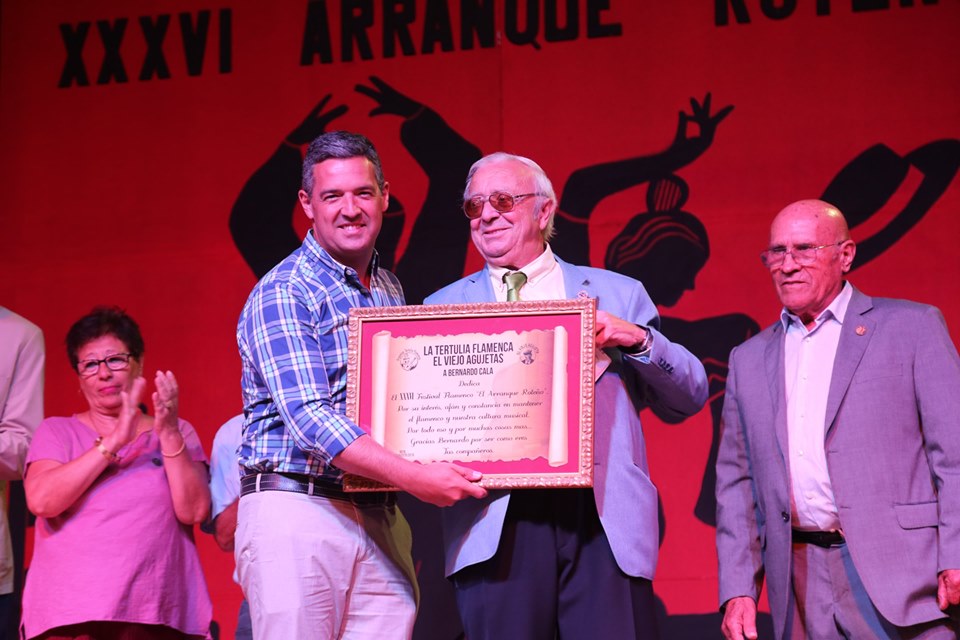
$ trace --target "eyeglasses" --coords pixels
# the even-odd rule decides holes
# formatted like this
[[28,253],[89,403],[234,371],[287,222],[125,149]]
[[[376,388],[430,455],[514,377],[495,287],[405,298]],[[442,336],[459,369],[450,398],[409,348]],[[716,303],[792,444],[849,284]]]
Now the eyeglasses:
[[127,353],[118,353],[109,355],[103,359],[89,359],[79,361],[76,368],[80,375],[86,377],[94,375],[98,372],[101,363],[105,364],[110,371],[118,371],[125,370],[129,365],[131,354]]
[[762,262],[766,267],[771,268],[779,267],[786,259],[787,253],[791,255],[796,264],[803,266],[807,266],[815,262],[818,254],[818,250],[825,248],[838,246],[844,243],[845,239],[835,243],[816,246],[805,244],[797,245],[792,248],[788,248],[783,246],[776,246],[761,252],[760,256]]
[[469,219],[474,219],[479,218],[482,214],[484,201],[488,201],[493,208],[498,212],[503,213],[511,211],[520,200],[532,196],[540,196],[540,193],[532,193],[513,195],[503,192],[494,192],[487,196],[477,195],[464,201],[463,208],[464,212]]

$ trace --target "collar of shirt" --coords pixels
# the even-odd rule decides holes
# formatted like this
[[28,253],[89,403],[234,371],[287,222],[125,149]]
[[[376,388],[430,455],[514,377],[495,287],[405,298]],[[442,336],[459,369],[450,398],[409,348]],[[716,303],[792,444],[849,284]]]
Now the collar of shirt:
[[[360,277],[356,270],[340,263],[331,256],[317,241],[311,228],[308,232],[303,244],[306,249],[310,261],[318,263],[330,273],[335,275],[343,281],[350,284],[363,286]],[[369,266],[371,283],[375,279],[379,268],[379,256],[375,249]]]
[[792,326],[800,330],[806,335],[815,331],[828,319],[832,317],[836,320],[838,324],[843,324],[844,318],[852,296],[852,286],[849,282],[845,282],[840,292],[828,306],[816,319],[813,328],[807,331],[805,325],[799,317],[791,313],[784,307],[781,312],[780,320],[785,332],[789,332]]
[[[544,251],[536,258],[528,264],[516,269],[523,272],[527,277],[524,287],[536,288],[540,282],[553,273],[559,266],[548,243]],[[507,286],[503,281],[504,274],[515,270],[488,265],[491,281],[498,300],[505,300]],[[520,297],[523,301],[522,288]]]

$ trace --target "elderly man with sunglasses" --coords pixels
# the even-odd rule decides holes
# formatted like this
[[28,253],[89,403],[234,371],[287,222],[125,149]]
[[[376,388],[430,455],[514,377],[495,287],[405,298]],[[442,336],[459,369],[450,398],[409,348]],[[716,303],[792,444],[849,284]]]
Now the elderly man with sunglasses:
[[779,320],[731,352],[717,467],[717,539],[723,636],[729,640],[756,639],[756,603],[765,576],[776,638],[948,640],[958,637],[946,612],[960,601],[960,359],[939,310],[925,304],[866,296],[843,279],[853,263],[856,249],[841,211],[821,200],[802,200],[783,209],[772,222],[769,248],[760,254],[783,306]]
[[658,638],[652,583],[658,551],[658,494],[649,476],[639,412],[647,406],[666,421],[675,422],[700,410],[708,397],[705,372],[698,358],[660,333],[657,308],[638,281],[604,270],[567,264],[553,254],[549,246],[557,204],[550,180],[533,160],[497,152],[474,163],[467,177],[464,206],[475,245],[487,264],[484,269],[446,287],[426,299],[427,304],[559,299],[589,296],[598,300],[594,484],[591,489],[532,489],[492,492],[483,500],[462,502],[443,511],[446,573],[453,583],[466,634],[470,640],[531,639]]

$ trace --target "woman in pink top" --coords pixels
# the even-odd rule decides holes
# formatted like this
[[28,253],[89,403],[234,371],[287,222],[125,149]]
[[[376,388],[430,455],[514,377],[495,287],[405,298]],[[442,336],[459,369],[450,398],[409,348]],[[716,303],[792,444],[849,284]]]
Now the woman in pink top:
[[24,485],[29,509],[37,515],[34,550],[24,590],[22,633],[23,638],[120,640],[207,637],[211,618],[211,605],[193,538],[193,526],[205,518],[210,507],[206,459],[192,425],[178,418],[178,387],[172,372],[157,372],[152,397],[154,416],[146,415],[138,408],[147,383],[142,375],[144,346],[137,324],[119,308],[98,307],[72,325],[67,337],[67,351],[89,410],[70,417],[47,418],[36,431],[28,456]]

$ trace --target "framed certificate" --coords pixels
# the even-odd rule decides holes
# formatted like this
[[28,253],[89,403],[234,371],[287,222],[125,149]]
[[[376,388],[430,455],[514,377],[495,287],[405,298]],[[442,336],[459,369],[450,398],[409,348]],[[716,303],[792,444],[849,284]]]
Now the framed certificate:
[[[360,308],[350,309],[348,360],[347,415],[387,449],[407,459],[425,463],[440,461],[451,462],[483,472],[482,486],[489,488],[579,487],[592,486],[596,300],[587,298],[548,301]],[[348,491],[391,489],[359,476],[347,476],[343,484]]]

